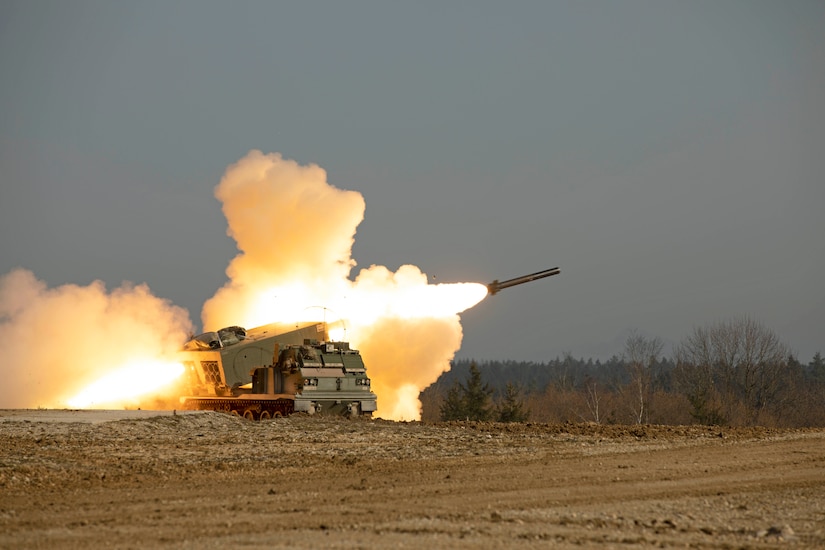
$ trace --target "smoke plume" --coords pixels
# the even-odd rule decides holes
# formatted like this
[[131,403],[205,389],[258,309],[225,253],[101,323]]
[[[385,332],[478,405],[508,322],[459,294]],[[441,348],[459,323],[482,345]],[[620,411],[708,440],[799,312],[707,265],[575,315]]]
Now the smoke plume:
[[[226,269],[229,281],[204,304],[202,314],[204,331],[238,324],[251,328],[275,322],[326,321],[333,339],[345,339],[361,350],[379,400],[378,416],[394,419],[417,419],[420,415],[418,393],[445,371],[462,341],[459,313],[486,297],[486,286],[475,283],[428,284],[426,275],[410,264],[394,271],[374,265],[349,278],[355,263],[351,256],[356,229],[364,217],[365,203],[361,193],[339,189],[327,183],[326,171],[315,165],[302,166],[279,155],[253,151],[228,169],[215,191],[228,223],[228,234],[236,241],[239,252]],[[0,405],[13,408],[54,407],[137,406],[147,394],[152,400],[177,396],[173,382],[184,369],[174,358],[192,328],[186,311],[152,294],[147,286],[127,283],[109,293],[99,280],[87,286],[65,285],[51,289],[27,270],[19,269],[0,277],[0,328],[5,339],[0,351],[4,383],[0,388]],[[163,406],[159,401],[148,401],[149,406]]]
[[461,343],[462,333],[458,313],[472,306],[486,296],[485,286],[473,283],[428,285],[427,277],[415,266],[403,266],[395,273],[380,265],[361,270],[353,282],[348,278],[355,263],[350,255],[356,230],[363,218],[365,206],[361,193],[339,189],[327,183],[325,171],[316,165],[302,166],[281,156],[253,151],[228,169],[215,191],[228,222],[228,235],[235,239],[240,252],[226,269],[229,280],[204,306],[202,316],[205,330],[214,330],[222,326],[242,324],[250,328],[277,321],[321,320],[334,321],[347,332],[344,336],[361,350],[379,400],[379,417],[399,419],[419,419],[418,393],[445,371]]
[[[50,288],[27,270],[18,269],[0,277],[0,331],[4,338],[0,353],[3,382],[0,386],[0,402],[4,408],[66,407],[72,397],[85,387],[126,365],[138,365],[142,361],[156,361],[177,351],[191,328],[187,311],[153,295],[147,286],[126,283],[109,293],[102,282],[96,281],[87,286],[69,285]],[[124,405],[131,401],[116,398],[117,386],[107,395],[100,395],[101,402],[85,402],[82,406],[94,406],[102,403]],[[142,380],[151,384],[153,374],[145,373]],[[124,384],[133,386],[133,382],[126,380],[120,386]]]
[[[202,316],[205,331],[237,323],[243,320],[251,327],[279,320],[290,321],[298,314],[293,308],[315,305],[305,302],[315,296],[322,300],[341,288],[354,264],[350,257],[356,227],[362,221],[365,207],[363,197],[357,192],[340,190],[326,183],[326,172],[316,165],[302,166],[277,154],[265,155],[259,151],[251,151],[247,156],[229,168],[215,191],[216,198],[221,202],[228,225],[227,234],[235,240],[240,253],[229,264],[226,273],[230,280],[204,306]],[[279,289],[279,293],[264,295],[267,289]],[[297,296],[293,293],[307,291],[307,295]]]

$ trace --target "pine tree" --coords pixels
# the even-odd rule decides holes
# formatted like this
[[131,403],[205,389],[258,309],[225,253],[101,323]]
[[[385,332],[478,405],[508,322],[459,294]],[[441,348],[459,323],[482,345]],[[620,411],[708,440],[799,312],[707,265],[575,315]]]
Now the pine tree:
[[468,420],[484,421],[489,419],[491,415],[491,411],[489,407],[490,398],[493,392],[487,384],[482,381],[481,375],[474,361],[470,366],[470,371],[469,376],[466,382],[466,386],[462,385],[464,396],[464,411]]
[[508,382],[506,386],[505,393],[503,397],[496,408],[497,422],[525,422],[529,417],[530,411],[526,409],[524,404],[520,397],[520,391],[516,385]]
[[470,420],[481,421],[488,420],[492,414],[489,404],[492,391],[487,384],[483,383],[480,373],[475,362],[472,362],[466,384],[456,382],[449,390],[440,410],[442,421],[461,420]]
[[809,364],[809,368],[810,374],[814,381],[818,383],[825,383],[825,360],[823,360],[821,353],[817,352],[814,356],[812,360]]
[[466,418],[464,398],[463,392],[460,384],[456,381],[449,390],[445,399],[440,408],[440,415],[442,421],[464,420]]

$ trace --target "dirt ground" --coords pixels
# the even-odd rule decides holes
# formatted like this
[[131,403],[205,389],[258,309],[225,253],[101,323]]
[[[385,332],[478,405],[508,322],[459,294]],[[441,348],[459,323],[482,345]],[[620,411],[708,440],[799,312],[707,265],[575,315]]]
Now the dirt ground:
[[298,416],[255,423],[220,413],[138,415],[115,421],[83,413],[40,411],[0,411],[0,548],[315,548],[351,548],[656,547],[682,546],[704,548],[825,547],[825,431],[686,427],[453,423],[429,424]]

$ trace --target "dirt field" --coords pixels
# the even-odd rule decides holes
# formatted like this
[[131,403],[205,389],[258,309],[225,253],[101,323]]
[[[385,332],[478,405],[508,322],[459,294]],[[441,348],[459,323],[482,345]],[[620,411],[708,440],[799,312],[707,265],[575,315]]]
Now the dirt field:
[[699,427],[627,427],[584,425],[426,424],[302,417],[252,422],[218,413],[143,415],[118,421],[83,413],[32,411],[28,414],[0,411],[0,548],[278,548],[466,548],[606,546],[610,547],[685,546],[705,548],[825,547],[825,430],[724,429]]

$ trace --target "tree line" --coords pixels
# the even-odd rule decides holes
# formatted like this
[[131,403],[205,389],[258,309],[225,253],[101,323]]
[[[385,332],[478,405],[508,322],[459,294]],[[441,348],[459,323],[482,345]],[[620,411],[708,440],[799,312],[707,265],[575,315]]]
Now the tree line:
[[622,354],[606,361],[577,359],[568,354],[543,363],[533,362],[459,360],[420,396],[423,421],[469,420],[559,422],[587,422],[625,424],[707,424],[712,425],[790,427],[825,426],[825,361],[818,352],[807,365],[801,364],[775,333],[751,318],[744,317],[696,328],[674,348],[672,357],[664,357],[662,340],[632,332],[626,340]]

